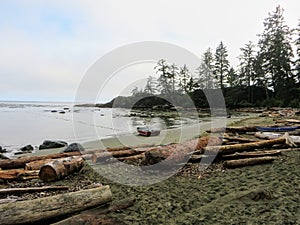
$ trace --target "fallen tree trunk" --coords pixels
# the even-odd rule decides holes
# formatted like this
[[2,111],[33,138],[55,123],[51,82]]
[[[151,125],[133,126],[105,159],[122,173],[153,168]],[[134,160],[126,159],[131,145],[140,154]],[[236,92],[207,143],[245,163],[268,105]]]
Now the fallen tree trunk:
[[265,157],[252,158],[244,159],[231,160],[225,161],[224,166],[224,167],[229,168],[235,168],[239,167],[250,166],[254,165],[270,163],[276,159],[276,157],[267,156]]
[[205,147],[204,150],[208,152],[212,152],[214,153],[218,152],[220,154],[228,154],[236,152],[247,151],[255,149],[265,148],[266,147],[270,147],[276,144],[284,144],[287,142],[287,138],[285,137],[281,137],[283,138],[276,138],[278,139],[260,141],[248,143],[241,144],[227,145],[221,146],[217,146]]
[[37,179],[38,177],[39,170],[32,170],[30,171],[22,169],[14,169],[10,170],[0,170],[0,182],[1,180],[4,181],[20,180]]
[[280,150],[269,150],[267,151],[262,151],[248,152],[234,153],[236,154],[223,155],[222,154],[221,159],[228,160],[235,159],[252,158],[268,156],[277,156],[282,154]]
[[0,168],[5,169],[10,169],[25,168],[26,163],[28,163],[34,161],[49,159],[63,158],[73,156],[78,156],[82,154],[79,152],[70,152],[68,153],[60,153],[52,154],[41,156],[36,156],[26,157],[15,159],[10,159],[0,160]]
[[56,159],[42,166],[39,173],[39,178],[44,181],[53,181],[61,179],[64,177],[73,173],[80,170],[84,164],[84,161],[82,157],[78,156],[74,156],[72,157],[64,158],[60,159]]
[[88,208],[98,206],[110,202],[112,198],[112,195],[109,186],[101,186],[101,187],[62,194],[55,195],[50,197],[40,198],[32,200],[20,201],[3,204],[0,205],[0,210],[1,218],[0,223],[1,225],[29,223],[30,222],[35,222],[52,218],[84,210]]
[[42,187],[36,187],[18,188],[12,188],[0,189],[0,194],[12,194],[27,193],[38,192],[45,191],[62,190],[67,190],[70,188],[66,186],[44,186]]
[[205,132],[212,133],[221,133],[225,132],[240,133],[253,132],[257,131],[256,127],[254,126],[250,126],[246,127],[230,127],[216,128],[209,130],[208,130]]

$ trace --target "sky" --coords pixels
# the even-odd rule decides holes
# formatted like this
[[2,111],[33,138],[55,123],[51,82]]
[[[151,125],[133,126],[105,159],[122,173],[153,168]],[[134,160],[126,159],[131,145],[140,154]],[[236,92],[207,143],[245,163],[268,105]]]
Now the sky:
[[[210,46],[214,51],[221,41],[227,48],[230,62],[233,66],[237,65],[241,47],[250,41],[256,43],[258,39],[257,34],[263,33],[263,20],[268,17],[268,13],[274,11],[277,5],[281,5],[285,10],[284,15],[287,25],[291,28],[296,28],[300,17],[299,10],[300,2],[296,0],[253,0],[249,1],[235,0],[189,0],[185,1],[173,0],[127,0],[123,1],[109,0],[66,0],[62,1],[54,0],[0,0],[0,100],[47,101],[73,101],[81,81],[91,66],[101,57],[118,47],[137,42],[146,41],[159,41],[174,44],[186,49],[200,57]],[[141,80],[155,72],[152,65],[136,65],[119,71],[118,77],[111,78],[101,101],[107,101],[120,94],[128,94],[133,86]],[[129,76],[133,79],[125,79]]]

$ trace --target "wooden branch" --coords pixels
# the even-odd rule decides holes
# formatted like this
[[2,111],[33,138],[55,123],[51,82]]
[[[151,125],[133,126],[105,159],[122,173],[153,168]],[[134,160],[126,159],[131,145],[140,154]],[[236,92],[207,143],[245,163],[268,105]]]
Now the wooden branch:
[[32,162],[33,161],[49,159],[63,158],[73,156],[78,156],[82,154],[79,152],[69,152],[67,153],[60,153],[52,154],[41,156],[36,156],[26,157],[15,159],[10,159],[0,160],[0,168],[5,169],[10,169],[25,168],[26,163]]
[[32,170],[30,171],[22,169],[13,169],[11,170],[0,170],[0,180],[6,181],[19,180],[37,179],[39,171],[37,170]]
[[78,156],[74,156],[72,157],[57,159],[56,159],[42,166],[39,173],[39,178],[44,181],[53,181],[61,179],[64,177],[73,173],[80,170],[84,164],[84,161],[82,157]]
[[20,224],[39,221],[48,219],[84,210],[88,208],[97,206],[102,205],[111,201],[112,195],[109,186],[100,186],[102,187],[95,188],[55,195],[50,197],[40,198],[32,200],[20,201],[3,204],[0,205],[0,211],[1,217],[0,224]]
[[117,151],[109,152],[93,153],[92,158],[92,162],[95,163],[99,162],[103,162],[108,159],[113,157],[117,158],[121,157],[123,158],[125,157],[137,155],[142,153],[143,152],[138,150],[132,149],[128,149],[126,150],[121,150]]
[[44,186],[42,187],[36,187],[18,188],[12,188],[0,189],[0,194],[12,194],[27,193],[38,192],[45,191],[62,190],[67,190],[70,188],[66,186]]
[[229,134],[224,134],[224,139],[227,139],[229,141],[236,141],[242,143],[247,143],[256,142],[257,140],[245,138],[238,137],[234,137],[227,135]]
[[267,156],[277,156],[282,154],[280,150],[269,150],[267,151],[260,151],[248,152],[234,153],[236,154],[223,155],[222,154],[221,159],[228,160],[234,159],[251,158]]
[[[281,137],[283,137],[283,135],[281,134],[269,132],[256,132],[255,135],[255,137],[262,139],[265,139],[270,140],[275,139]],[[296,136],[290,135],[289,138],[292,142],[296,144],[300,144],[300,137],[298,136]]]
[[239,167],[250,166],[254,165],[270,163],[276,159],[276,157],[267,156],[265,157],[252,158],[244,159],[231,160],[225,161],[224,166],[224,167],[229,168],[235,168]]

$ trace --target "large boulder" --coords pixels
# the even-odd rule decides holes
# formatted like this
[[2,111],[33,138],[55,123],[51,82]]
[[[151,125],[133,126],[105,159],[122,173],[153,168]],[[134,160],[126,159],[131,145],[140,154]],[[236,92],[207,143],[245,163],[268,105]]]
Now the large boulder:
[[83,151],[85,150],[83,146],[81,144],[77,143],[71,143],[70,145],[65,148],[62,152],[72,152]]
[[58,148],[64,147],[68,145],[66,142],[62,141],[54,141],[46,140],[42,143],[43,144],[39,146],[39,150],[47,149]]

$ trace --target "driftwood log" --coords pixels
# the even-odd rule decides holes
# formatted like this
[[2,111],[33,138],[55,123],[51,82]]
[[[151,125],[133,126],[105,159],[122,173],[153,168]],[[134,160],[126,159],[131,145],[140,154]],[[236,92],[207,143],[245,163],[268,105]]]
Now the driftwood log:
[[[255,135],[255,137],[262,139],[265,139],[270,140],[275,139],[281,137],[283,137],[283,134],[274,133],[270,132],[256,132]],[[290,141],[294,143],[295,144],[300,144],[300,136],[296,136],[290,135],[289,137]]]
[[111,201],[112,197],[111,191],[109,186],[103,186],[95,188],[83,190],[75,192],[70,192],[68,193],[55,195],[50,197],[40,198],[32,200],[20,201],[3,204],[0,205],[0,210],[1,218],[0,223],[1,225],[29,223],[30,222],[35,222],[69,214],[87,209],[87,208],[94,207],[105,204]]
[[248,126],[246,127],[230,127],[216,128],[209,130],[208,130],[205,132],[212,133],[222,133],[227,132],[236,133],[240,133],[253,132],[257,131],[257,128],[254,126]]
[[228,145],[220,146],[216,146],[204,147],[204,150],[208,152],[217,152],[220,154],[230,154],[236,152],[249,151],[249,150],[265,148],[266,147],[270,147],[276,144],[284,144],[287,142],[287,138],[286,137],[280,137],[282,138],[277,138],[277,139],[260,141],[248,143],[240,144]]
[[244,159],[231,160],[225,161],[224,166],[224,167],[229,168],[235,168],[239,167],[250,166],[254,165],[270,163],[276,159],[276,157],[267,156],[265,157],[250,158]]
[[1,180],[4,181],[21,180],[37,179],[39,171],[37,170],[30,170],[32,171],[21,169],[14,169],[10,170],[0,170],[0,182]]
[[252,158],[268,156],[277,156],[282,154],[280,150],[267,150],[265,151],[261,151],[245,152],[237,153],[239,152],[232,154],[227,155],[223,155],[222,154],[221,159],[228,160],[235,159]]
[[73,156],[78,156],[82,154],[79,152],[70,152],[68,153],[60,153],[52,154],[41,156],[36,156],[26,157],[15,159],[8,159],[0,160],[0,168],[5,169],[10,169],[25,168],[26,163],[28,163],[34,161],[49,159],[63,158]]
[[40,192],[45,191],[62,190],[67,190],[70,188],[67,186],[45,186],[41,187],[36,187],[18,188],[10,188],[0,189],[0,194],[16,194],[25,193]]
[[80,170],[83,166],[84,165],[84,161],[82,157],[78,156],[75,156],[71,157],[64,158],[58,159],[56,159],[42,166],[39,173],[39,178],[44,181],[53,181],[61,179],[64,177],[73,173]]
[[108,152],[99,152],[101,153],[94,152],[92,156],[92,162],[95,163],[99,162],[103,162],[108,159],[112,157],[117,158],[121,157],[125,157],[137,155],[142,153],[143,152],[138,150],[132,149],[126,149],[128,150],[123,150]]

